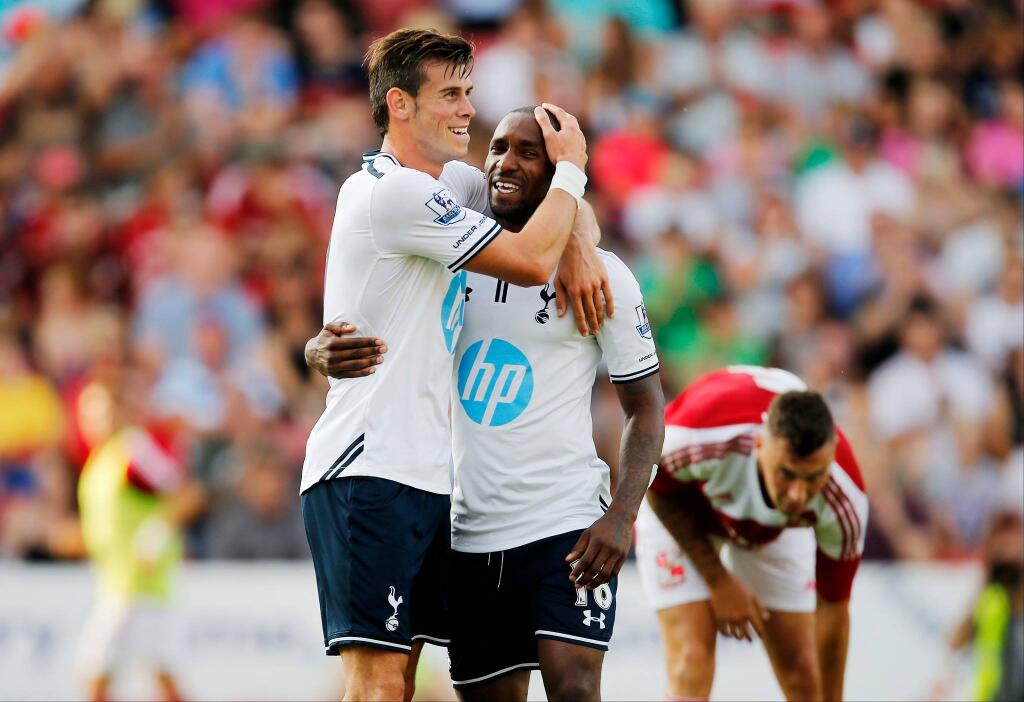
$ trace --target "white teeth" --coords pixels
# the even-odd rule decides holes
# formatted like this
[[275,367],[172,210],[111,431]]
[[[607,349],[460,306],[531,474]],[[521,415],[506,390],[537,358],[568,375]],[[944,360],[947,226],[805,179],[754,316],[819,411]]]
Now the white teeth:
[[513,184],[501,181],[496,181],[494,184],[494,188],[500,192],[507,194],[516,192],[520,189],[518,185]]
[[468,129],[464,128],[449,128],[449,131],[457,135],[465,135],[468,133]]

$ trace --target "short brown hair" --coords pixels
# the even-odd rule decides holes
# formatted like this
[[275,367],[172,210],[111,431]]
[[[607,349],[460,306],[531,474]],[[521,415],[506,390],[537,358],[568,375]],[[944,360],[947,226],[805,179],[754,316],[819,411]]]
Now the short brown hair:
[[790,391],[775,397],[769,405],[767,416],[768,429],[773,436],[784,439],[790,452],[797,458],[806,458],[812,454],[836,436],[833,418],[824,398],[816,391]]
[[451,72],[466,76],[472,69],[474,44],[463,38],[455,35],[442,34],[434,30],[412,29],[401,29],[393,32],[373,42],[367,51],[366,62],[368,68],[370,104],[374,121],[382,136],[387,133],[389,119],[386,96],[390,88],[397,87],[415,97],[425,80],[424,63],[437,62],[448,66]]

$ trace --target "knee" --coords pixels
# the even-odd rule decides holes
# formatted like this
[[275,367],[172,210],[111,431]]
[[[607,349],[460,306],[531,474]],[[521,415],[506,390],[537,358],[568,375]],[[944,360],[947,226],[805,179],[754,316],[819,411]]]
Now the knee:
[[547,697],[550,702],[579,702],[591,700],[595,701],[600,700],[600,674],[589,671],[573,671],[560,675],[552,687],[554,689],[546,689]]
[[676,652],[669,664],[669,676],[674,679],[686,679],[686,681],[710,681],[715,671],[715,649],[696,642],[689,642]]
[[823,697],[821,679],[816,660],[811,655],[791,661],[780,673],[780,685],[784,690],[787,700],[818,700]]

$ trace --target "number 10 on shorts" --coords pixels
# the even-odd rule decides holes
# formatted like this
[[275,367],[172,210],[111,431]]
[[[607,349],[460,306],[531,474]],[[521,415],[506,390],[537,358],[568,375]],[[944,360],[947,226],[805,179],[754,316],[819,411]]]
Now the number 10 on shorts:
[[[611,606],[613,599],[613,594],[610,585],[606,583],[594,589],[593,592],[595,602],[602,610],[608,610]],[[576,588],[576,600],[575,605],[578,607],[588,607],[588,590],[585,588]],[[578,560],[570,564],[570,568],[575,567]]]

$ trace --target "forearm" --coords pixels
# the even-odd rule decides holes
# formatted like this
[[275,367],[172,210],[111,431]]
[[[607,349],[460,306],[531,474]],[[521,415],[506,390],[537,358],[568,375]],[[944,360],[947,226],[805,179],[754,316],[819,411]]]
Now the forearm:
[[837,701],[843,698],[844,679],[849,637],[849,621],[848,602],[836,603],[827,602],[819,599],[816,614],[816,635],[819,661],[824,699],[828,701]]
[[623,435],[619,466],[619,478],[610,510],[620,510],[634,520],[650,481],[651,472],[659,457],[664,437],[663,423],[642,416],[628,418]]
[[648,499],[655,514],[687,555],[709,587],[713,587],[728,574],[722,563],[717,550],[711,542],[706,530],[702,529],[692,509],[684,503],[670,496],[649,492]]
[[583,219],[582,206],[577,218],[568,237],[564,248],[560,255],[559,262],[566,261],[573,257],[583,257],[587,251],[593,252],[600,237],[599,229],[596,228],[596,224],[592,227],[580,223]]
[[522,257],[531,260],[538,269],[545,272],[544,278],[550,278],[556,267],[572,232],[577,210],[575,198],[562,189],[554,189],[550,191],[524,227],[516,236],[516,244]]
[[595,246],[599,245],[601,238],[601,231],[594,211],[590,203],[581,199],[575,219],[572,233],[567,247],[575,241],[577,245],[586,245]]
[[621,440],[619,467],[619,476],[610,510],[619,510],[634,520],[650,481],[652,469],[660,457],[664,441],[664,400],[658,376],[645,379],[617,386],[621,404],[627,418]]

